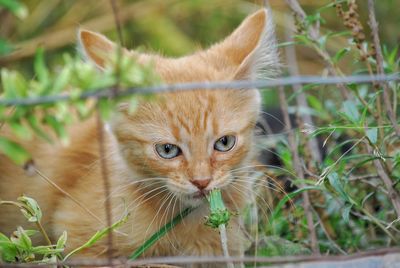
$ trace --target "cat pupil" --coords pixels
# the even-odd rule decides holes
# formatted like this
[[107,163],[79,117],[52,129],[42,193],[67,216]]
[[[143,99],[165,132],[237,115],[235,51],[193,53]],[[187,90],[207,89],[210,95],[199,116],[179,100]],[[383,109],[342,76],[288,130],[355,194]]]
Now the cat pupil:
[[172,144],[166,144],[165,147],[165,152],[168,154],[170,151],[172,146],[170,145]]
[[224,143],[222,144],[226,146],[228,144],[228,140],[226,136],[225,136],[221,138],[221,142]]

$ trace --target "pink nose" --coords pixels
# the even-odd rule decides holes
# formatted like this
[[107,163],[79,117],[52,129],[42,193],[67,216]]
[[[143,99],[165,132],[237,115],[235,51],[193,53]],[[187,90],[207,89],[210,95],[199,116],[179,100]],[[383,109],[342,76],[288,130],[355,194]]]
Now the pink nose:
[[194,185],[200,190],[202,190],[206,188],[209,184],[211,182],[211,178],[206,178],[202,179],[198,179],[189,181]]

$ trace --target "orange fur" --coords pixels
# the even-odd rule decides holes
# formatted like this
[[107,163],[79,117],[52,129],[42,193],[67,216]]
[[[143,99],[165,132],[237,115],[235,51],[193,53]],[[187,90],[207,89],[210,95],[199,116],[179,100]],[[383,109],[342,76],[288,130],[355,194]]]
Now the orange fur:
[[[253,161],[256,154],[253,142],[253,130],[259,112],[260,96],[256,89],[206,91],[200,89],[188,92],[159,93],[150,101],[141,101],[133,115],[122,105],[110,121],[111,131],[105,131],[106,161],[110,179],[113,222],[118,220],[126,210],[131,212],[129,219],[114,235],[116,256],[127,256],[131,253],[161,226],[167,222],[185,206],[194,205],[199,208],[148,251],[146,256],[181,255],[222,255],[218,232],[206,227],[203,219],[208,213],[208,205],[204,199],[194,197],[199,191],[191,181],[207,178],[210,182],[206,189],[221,188],[225,202],[231,210],[236,211],[245,206],[251,193],[251,181],[235,180],[235,169],[246,167]],[[104,204],[105,200],[100,168],[98,136],[95,119],[91,119],[70,128],[71,144],[66,147],[46,144],[35,140],[23,144],[32,154],[38,169],[99,217],[102,222],[98,221],[68,198],[45,182],[37,175],[29,177],[18,167],[13,164],[4,156],[0,155],[0,199],[13,200],[24,193],[37,199],[43,210],[45,226],[50,231],[53,240],[64,230],[68,231],[67,251],[82,244],[98,230],[104,227],[105,217]],[[174,59],[124,50],[123,56],[135,57],[141,62],[153,61],[155,69],[165,83],[200,81],[213,81],[250,78],[264,66],[259,66],[260,58],[276,54],[272,40],[266,40],[271,30],[266,10],[261,10],[246,19],[228,38],[208,49],[186,57]],[[81,46],[89,59],[102,68],[116,45],[101,35],[86,31],[80,31]],[[240,219],[234,216],[228,227],[229,248],[232,255],[242,255],[244,251],[244,237],[240,229]],[[17,225],[27,225],[16,208],[0,207],[0,232],[10,233]],[[163,159],[155,152],[154,145],[168,143],[178,145],[183,153],[172,159]],[[236,143],[232,150],[225,152],[213,150],[214,143],[224,135],[236,135]],[[96,256],[104,253],[108,242],[104,239],[82,253],[89,256]],[[247,176],[247,168],[240,170],[240,176]],[[0,135],[9,135],[6,128]]]

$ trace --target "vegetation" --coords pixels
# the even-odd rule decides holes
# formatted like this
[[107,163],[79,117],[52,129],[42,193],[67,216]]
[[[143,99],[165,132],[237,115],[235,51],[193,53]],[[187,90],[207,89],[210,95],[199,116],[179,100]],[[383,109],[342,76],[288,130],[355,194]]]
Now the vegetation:
[[[345,83],[333,85],[310,84],[263,91],[265,108],[279,101],[282,112],[281,120],[267,113],[266,117],[285,128],[286,135],[270,133],[259,137],[259,147],[266,151],[272,151],[278,156],[281,166],[268,166],[264,169],[256,169],[262,173],[256,183],[257,195],[254,204],[245,212],[246,226],[253,240],[247,255],[274,256],[317,253],[328,254],[347,254],[363,250],[399,245],[400,211],[400,144],[399,117],[400,85],[399,81],[375,82],[367,84]],[[82,121],[98,110],[105,119],[109,115],[117,101],[106,98],[93,102],[80,98],[99,89],[112,88],[118,81],[121,88],[150,85],[158,80],[151,71],[151,67],[143,68],[132,62],[120,62],[120,68],[109,68],[101,75],[89,64],[82,62],[75,54],[73,45],[77,21],[92,29],[110,33],[111,38],[118,39],[111,6],[108,1],[87,0],[86,6],[79,1],[33,1],[0,0],[0,32],[6,37],[0,37],[0,63],[8,68],[1,68],[0,109],[0,129],[5,124],[9,125],[16,136],[25,139],[36,135],[50,142],[57,138],[67,143],[65,127],[73,122],[70,111],[74,109]],[[307,12],[294,8],[294,3],[284,6],[280,1],[269,1],[276,15],[283,56],[287,62],[284,75],[292,76],[299,73],[310,74],[340,76],[355,74],[399,74],[400,60],[395,31],[399,18],[389,12],[396,12],[399,1],[376,1],[377,18],[382,18],[378,33],[374,23],[375,13],[366,1],[343,0],[303,1]],[[179,55],[195,50],[195,41],[205,45],[215,42],[235,27],[253,6],[252,1],[197,0],[189,1],[119,1],[119,14],[125,43],[129,48],[133,41],[140,45],[146,44],[169,55]],[[0,250],[2,260],[8,262],[51,262],[57,259],[63,260],[63,249],[68,240],[65,232],[55,244],[34,246],[30,238],[38,232],[46,235],[40,224],[41,212],[36,202],[26,196],[17,201],[0,201],[2,205],[16,205],[29,221],[37,223],[37,230],[24,230],[18,226],[13,236],[0,234]],[[0,151],[20,165],[26,164],[30,158],[26,151],[16,143],[0,135]],[[35,105],[12,105],[14,100],[57,96],[63,92],[71,97],[60,102]],[[110,230],[102,230],[82,247],[87,247]],[[296,29],[295,33],[288,32],[291,14]],[[128,97],[134,109],[135,95]],[[35,48],[47,39],[42,48]],[[47,126],[53,133],[44,130]],[[283,36],[294,36],[292,40]],[[383,37],[380,44],[378,36]],[[112,227],[122,224],[123,220]]]

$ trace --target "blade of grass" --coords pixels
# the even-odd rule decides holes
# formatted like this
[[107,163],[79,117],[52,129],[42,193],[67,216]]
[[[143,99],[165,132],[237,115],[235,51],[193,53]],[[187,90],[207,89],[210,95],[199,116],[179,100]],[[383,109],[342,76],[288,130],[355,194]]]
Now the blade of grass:
[[155,233],[138,248],[133,253],[129,258],[130,260],[134,260],[138,258],[141,255],[149,248],[160,239],[169,231],[178,224],[188,215],[196,208],[190,207],[188,207],[173,218],[170,222],[166,224]]

